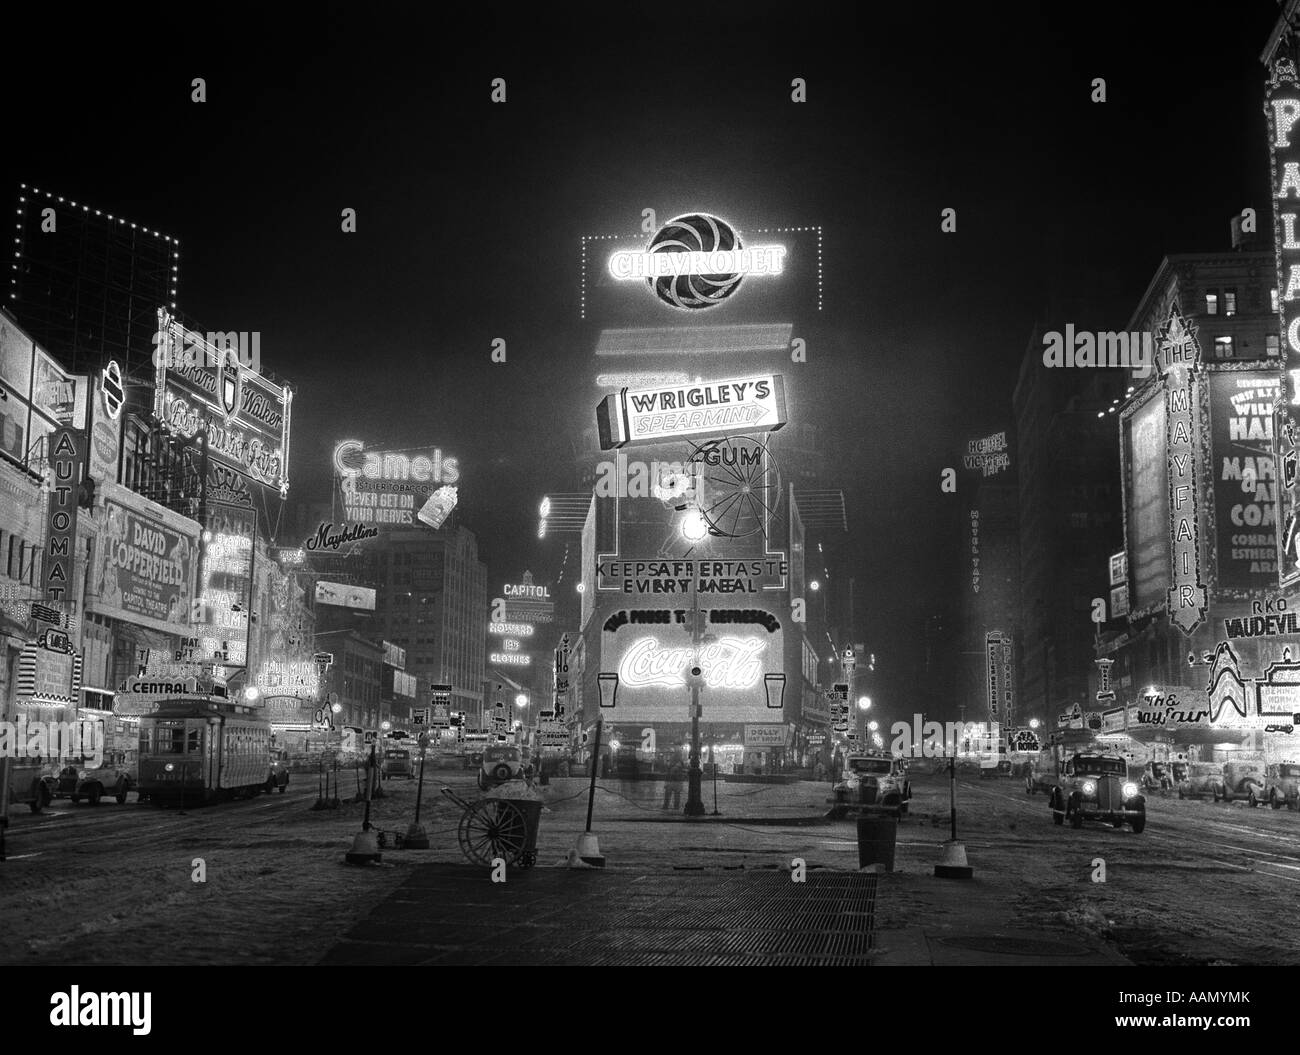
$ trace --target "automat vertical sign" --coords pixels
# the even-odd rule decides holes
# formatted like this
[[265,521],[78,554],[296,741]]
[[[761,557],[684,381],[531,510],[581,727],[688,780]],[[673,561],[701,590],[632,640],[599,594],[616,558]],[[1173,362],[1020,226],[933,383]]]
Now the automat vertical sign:
[[84,451],[83,435],[77,430],[61,426],[49,436],[49,455],[50,488],[47,508],[46,543],[43,580],[45,597],[54,600],[68,600],[73,580],[79,488]]
[[1300,119],[1300,83],[1293,60],[1286,58],[1275,63],[1270,72],[1264,107],[1268,127],[1279,315],[1284,376],[1281,396],[1274,412],[1274,452],[1278,467],[1277,514],[1278,578],[1283,589],[1300,580],[1300,531],[1298,527],[1300,496],[1297,491],[1297,462],[1300,457],[1300,417],[1295,410],[1300,403],[1300,238],[1296,230],[1300,207],[1300,151],[1296,145],[1297,123]]
[[1204,619],[1207,603],[1207,590],[1202,580],[1198,524],[1198,476],[1195,439],[1200,349],[1195,327],[1187,325],[1176,306],[1172,306],[1158,343],[1158,363],[1164,383],[1166,415],[1170,528],[1170,584],[1166,596],[1168,618],[1186,635],[1191,635]]

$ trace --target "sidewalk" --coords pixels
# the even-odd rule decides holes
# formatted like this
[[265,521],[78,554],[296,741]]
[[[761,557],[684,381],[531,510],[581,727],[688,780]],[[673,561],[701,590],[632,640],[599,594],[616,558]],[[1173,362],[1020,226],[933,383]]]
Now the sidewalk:
[[[466,865],[418,865],[414,874],[353,928],[318,962],[323,965],[403,964],[422,965],[549,964],[619,966],[1003,966],[1115,966],[1129,963],[1115,952],[1075,938],[1015,928],[995,890],[979,881],[940,880],[908,873],[811,869],[802,883],[780,869],[706,868],[666,871],[545,868],[511,873],[505,883],[493,883],[487,870]],[[901,910],[925,923],[875,930],[881,904],[891,902],[895,919]]]

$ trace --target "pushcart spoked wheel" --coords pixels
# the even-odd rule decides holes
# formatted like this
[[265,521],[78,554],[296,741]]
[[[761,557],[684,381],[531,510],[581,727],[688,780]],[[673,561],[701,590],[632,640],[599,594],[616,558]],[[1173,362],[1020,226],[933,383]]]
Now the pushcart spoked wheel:
[[526,850],[528,832],[526,819],[522,811],[509,801],[498,799],[483,799],[470,803],[462,799],[445,786],[441,792],[462,807],[463,812],[458,824],[457,834],[460,848],[470,862],[490,868],[495,860],[503,859],[508,867],[518,864],[521,868],[530,868],[536,863],[536,851]]

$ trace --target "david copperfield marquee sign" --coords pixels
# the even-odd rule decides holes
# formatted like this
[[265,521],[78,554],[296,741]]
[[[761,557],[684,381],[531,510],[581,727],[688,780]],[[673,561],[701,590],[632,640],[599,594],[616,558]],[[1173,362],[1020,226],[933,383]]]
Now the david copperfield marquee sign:
[[[154,415],[185,438],[207,430],[210,455],[250,476],[259,483],[286,491],[292,393],[288,386],[277,386],[242,364],[232,349],[219,350],[160,309],[157,343],[165,354],[156,355]],[[202,363],[187,362],[178,350],[193,346],[205,349]]]
[[787,422],[787,411],[783,378],[779,374],[713,381],[693,385],[664,387],[636,390],[626,389],[606,397],[596,408],[601,450],[615,449],[627,445],[662,443],[683,439],[693,439],[747,431],[776,431]]

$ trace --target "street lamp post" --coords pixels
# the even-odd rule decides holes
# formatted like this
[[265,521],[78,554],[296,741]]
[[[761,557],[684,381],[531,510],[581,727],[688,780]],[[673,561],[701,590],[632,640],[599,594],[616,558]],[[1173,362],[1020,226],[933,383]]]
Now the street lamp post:
[[[688,797],[683,811],[685,816],[698,817],[706,813],[701,794],[702,777],[699,697],[702,677],[699,651],[702,641],[698,597],[699,575],[698,558],[692,558],[692,594],[693,598],[691,632],[692,637],[691,662],[688,677],[691,693],[691,738],[688,771]],[[697,508],[689,509],[682,521],[680,530],[684,538],[693,544],[701,542],[708,536],[708,523]]]

